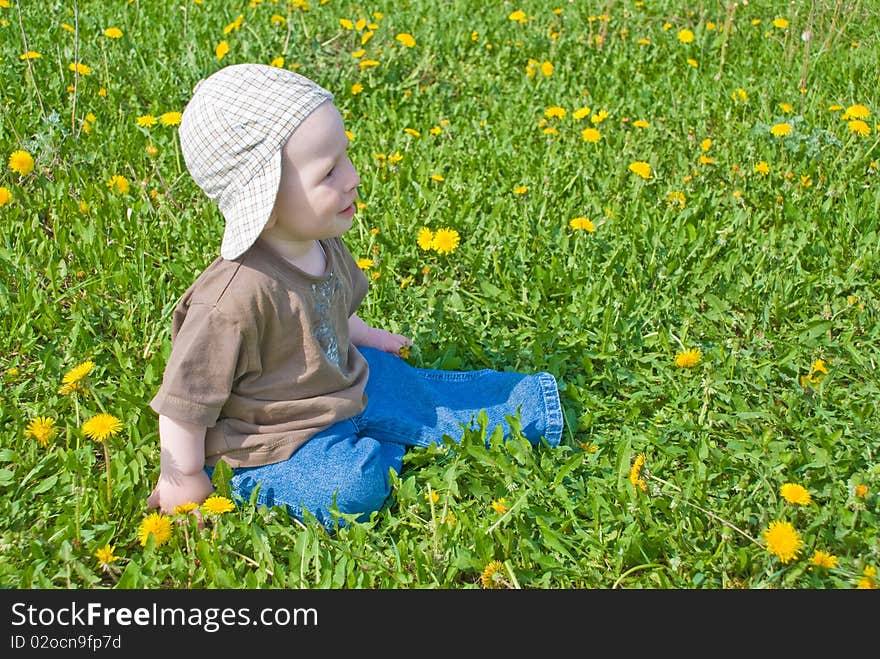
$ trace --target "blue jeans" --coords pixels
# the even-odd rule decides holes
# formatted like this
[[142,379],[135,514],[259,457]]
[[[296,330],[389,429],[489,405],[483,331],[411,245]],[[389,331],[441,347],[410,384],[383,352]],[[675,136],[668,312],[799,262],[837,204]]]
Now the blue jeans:
[[234,469],[231,485],[236,496],[248,502],[255,487],[259,485],[257,504],[285,507],[289,514],[301,520],[306,510],[328,528],[336,524],[330,510],[334,505],[339,512],[359,515],[358,519],[368,519],[371,513],[380,509],[390,493],[389,468],[400,474],[404,454],[408,447],[428,447],[432,442],[441,445],[444,434],[460,442],[464,427],[475,428],[477,415],[483,409],[488,417],[487,433],[502,425],[506,436],[511,432],[505,416],[519,413],[523,435],[535,446],[543,439],[552,447],[558,446],[562,435],[563,417],[556,381],[550,373],[527,374],[490,370],[456,371],[415,368],[396,356],[371,348],[359,348],[369,365],[366,408],[361,414],[333,425],[312,437],[287,460],[269,465]]

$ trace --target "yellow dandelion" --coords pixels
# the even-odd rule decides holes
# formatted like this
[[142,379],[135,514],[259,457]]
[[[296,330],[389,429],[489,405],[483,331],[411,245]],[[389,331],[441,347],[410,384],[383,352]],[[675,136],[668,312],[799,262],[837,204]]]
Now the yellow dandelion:
[[526,193],[528,189],[525,185],[514,187],[513,192],[518,195],[522,195]]
[[568,112],[565,109],[559,106],[551,106],[545,110],[544,115],[548,118],[564,118]]
[[509,20],[517,22],[521,24],[525,23],[528,19],[526,13],[520,10],[517,10],[508,15]]
[[[871,111],[865,106],[860,104],[856,104],[848,107],[841,116],[841,120],[854,119],[868,119],[871,115]],[[840,106],[832,106],[838,109],[840,109]]]
[[680,30],[677,35],[678,40],[685,44],[690,43],[694,41],[694,33],[689,29],[684,28]]
[[582,107],[572,113],[575,120],[581,120],[590,115],[591,109],[588,107]]
[[92,361],[84,361],[76,366],[65,374],[62,379],[62,384],[72,384],[80,381],[90,374],[96,364]]
[[159,118],[160,122],[165,126],[176,126],[180,124],[182,119],[182,113],[178,111],[170,111],[162,114]]
[[773,554],[783,563],[787,563],[797,558],[803,543],[794,527],[788,521],[772,521],[763,535],[766,542],[766,547],[769,552]]
[[410,128],[404,128],[404,132],[414,137],[420,137],[422,134],[418,131],[414,129]]
[[808,490],[799,484],[785,483],[780,487],[780,495],[789,503],[799,505],[808,505],[811,501],[811,496]]
[[360,61],[359,66],[361,70],[365,70],[365,69],[374,67],[379,66],[380,62],[376,60],[372,59],[367,59]]
[[176,506],[173,512],[177,515],[187,515],[195,511],[199,508],[198,504],[191,502],[185,502],[187,503],[180,504]]
[[358,83],[354,83],[351,88],[351,93],[352,95],[356,95],[362,92],[364,88],[362,84]]
[[686,204],[686,200],[685,196],[682,192],[678,191],[672,191],[667,194],[666,199],[668,206],[676,206],[681,209],[685,208]]
[[97,559],[100,566],[105,567],[118,560],[120,558],[114,554],[116,548],[107,543],[104,547],[100,548],[94,552],[94,555]]
[[374,261],[369,258],[361,258],[357,260],[358,267],[362,270],[368,270],[374,266]]
[[707,138],[703,140],[702,140],[700,144],[701,150],[705,152],[711,149],[712,145],[712,143],[711,139]]
[[706,165],[710,164],[714,164],[715,160],[711,157],[704,154],[700,154],[699,159],[700,163]]
[[122,424],[121,420],[114,416],[106,413],[99,413],[82,424],[82,431],[86,436],[95,441],[103,441],[119,433],[122,428]]
[[430,493],[426,492],[424,495],[425,500],[431,502],[436,503],[439,499],[439,494],[435,491],[431,491]]
[[427,251],[431,249],[433,245],[434,235],[432,231],[428,227],[423,227],[419,232],[417,239],[418,246],[423,250]]
[[701,349],[697,348],[698,349],[690,349],[677,353],[675,360],[675,365],[682,368],[690,368],[697,365],[701,361],[702,355]]
[[219,515],[229,512],[235,509],[235,505],[229,498],[217,495],[212,495],[203,502],[201,509],[204,513]]
[[540,66],[540,71],[545,77],[549,77],[553,74],[554,68],[553,64],[549,61],[544,61]]
[[741,88],[737,88],[731,95],[732,99],[737,102],[743,102],[747,101],[748,97],[747,91]]
[[215,48],[215,55],[217,60],[221,60],[228,54],[229,50],[229,46],[228,41],[224,39],[217,44]]
[[120,194],[127,194],[130,189],[130,182],[125,176],[119,175],[113,175],[107,183],[107,185],[111,190]]
[[634,161],[628,167],[628,169],[643,179],[651,179],[652,171],[649,163],[642,161]]
[[156,125],[158,121],[156,117],[150,114],[144,114],[146,115],[141,115],[136,118],[136,125],[139,127],[149,128]]
[[572,229],[585,231],[591,233],[595,231],[595,226],[592,221],[585,217],[575,217],[569,221],[569,225]]
[[458,246],[460,242],[460,236],[456,229],[440,228],[434,235],[432,243],[432,248],[437,252],[441,254],[451,254]]
[[501,498],[492,501],[490,505],[493,510],[498,514],[502,514],[508,511],[509,509],[505,502],[505,497],[499,497]]
[[789,26],[789,22],[786,18],[778,17],[773,20],[772,24],[777,28],[783,29]]
[[854,487],[854,493],[856,497],[860,498],[864,498],[867,496],[868,490],[867,486],[863,484],[859,484]]
[[27,51],[19,56],[19,60],[28,60],[37,59],[41,58],[41,54],[36,51]]
[[277,68],[283,68],[285,60],[283,56],[277,56],[270,61],[270,66]]
[[415,46],[416,42],[415,38],[411,34],[407,33],[401,33],[396,35],[395,39],[401,43],[407,48],[411,48]]
[[9,189],[4,186],[0,186],[0,207],[2,207],[9,203],[12,199],[12,195]]
[[104,30],[103,33],[106,37],[113,39],[120,39],[123,35],[122,31],[116,27],[111,27]]
[[223,34],[226,35],[233,31],[236,31],[240,29],[243,23],[243,15],[239,14],[232,22],[225,26],[223,30]]
[[780,102],[778,106],[782,112],[787,113],[791,113],[794,109],[792,105],[788,103],[784,102]]
[[501,571],[503,570],[503,562],[496,560],[494,560],[487,564],[482,573],[480,579],[482,587],[486,589],[494,589],[501,588],[503,585],[504,579]]
[[69,64],[68,69],[75,72],[81,76],[87,76],[92,73],[92,69],[88,66],[79,62],[74,62]]
[[650,127],[650,123],[644,120],[640,120],[633,121],[633,126],[637,128],[642,128],[642,129]]
[[792,127],[790,124],[783,122],[772,125],[770,132],[775,136],[786,136],[790,135],[792,131]]
[[584,129],[581,133],[582,139],[587,142],[592,143],[597,143],[602,137],[601,133],[596,129],[591,127]]
[[352,21],[346,18],[340,18],[339,23],[341,27],[347,30],[354,30],[354,25]]
[[761,161],[756,164],[753,171],[762,175],[766,176],[769,172],[769,164],[765,161]]
[[877,576],[877,567],[870,565],[864,568],[862,577],[857,584],[857,589],[878,589]]
[[22,176],[25,176],[34,170],[34,159],[30,153],[24,150],[17,150],[10,154],[7,165],[10,170]]
[[698,62],[696,59],[692,58],[687,58],[687,61],[686,59],[688,65],[694,68],[698,68]]
[[863,136],[867,136],[871,134],[871,129],[868,124],[864,121],[859,119],[856,119],[848,121],[847,125],[850,131],[859,135]]
[[837,567],[837,557],[829,553],[819,550],[815,550],[809,561],[813,566],[830,569]]
[[163,545],[170,539],[172,530],[170,518],[158,512],[154,512],[147,516],[140,524],[138,534],[141,546],[146,546],[150,535],[152,535],[157,546]]
[[49,443],[51,439],[56,433],[55,422],[55,418],[38,416],[30,421],[25,430],[25,435],[37,440],[41,446],[45,448]]
[[629,480],[636,490],[640,490],[643,492],[647,492],[647,485],[645,480],[640,476],[646,459],[644,454],[639,454],[634,461],[629,474]]

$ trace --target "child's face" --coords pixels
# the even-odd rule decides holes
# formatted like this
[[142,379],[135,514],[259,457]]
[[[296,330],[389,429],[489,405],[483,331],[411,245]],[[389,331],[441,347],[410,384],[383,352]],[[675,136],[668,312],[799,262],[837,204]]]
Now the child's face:
[[308,116],[283,147],[281,177],[273,212],[262,235],[287,242],[302,242],[339,236],[351,229],[360,178],[347,154],[348,140],[341,116],[332,102],[326,102]]

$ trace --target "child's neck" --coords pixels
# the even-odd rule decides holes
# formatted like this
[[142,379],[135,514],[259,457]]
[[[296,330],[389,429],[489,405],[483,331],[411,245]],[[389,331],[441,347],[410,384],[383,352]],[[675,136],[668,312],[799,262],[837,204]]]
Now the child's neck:
[[324,274],[326,267],[326,256],[324,250],[319,241],[315,240],[302,242],[270,240],[269,245],[287,261],[301,270],[312,276],[319,277]]

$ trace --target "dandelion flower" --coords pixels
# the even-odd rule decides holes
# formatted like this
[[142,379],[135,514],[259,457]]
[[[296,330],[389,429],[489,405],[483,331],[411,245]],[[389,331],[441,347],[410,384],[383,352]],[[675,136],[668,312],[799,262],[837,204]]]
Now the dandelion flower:
[[41,54],[36,51],[27,51],[19,56],[19,60],[26,60],[37,59],[41,58]]
[[501,498],[492,501],[490,505],[493,510],[497,513],[502,514],[508,511],[509,509],[505,502],[505,497],[499,497]]
[[148,539],[151,534],[154,538],[156,545],[161,546],[170,540],[172,527],[170,518],[158,512],[154,512],[149,515],[141,522],[138,533],[141,546],[146,546]]
[[500,588],[503,584],[504,579],[501,572],[503,568],[503,563],[497,560],[493,560],[486,566],[481,575],[480,580],[483,588],[488,589],[493,589]]
[[92,361],[84,361],[76,366],[65,374],[62,379],[62,384],[72,384],[80,381],[90,374],[96,364]]
[[797,558],[803,543],[794,527],[789,522],[783,521],[773,521],[764,533],[764,537],[768,551],[773,554],[783,563],[787,563]]
[[445,179],[441,174],[437,173],[432,173],[430,177],[433,180],[439,182],[443,182]]
[[854,493],[856,497],[863,498],[867,496],[868,489],[866,485],[862,484],[857,484],[859,485],[854,486]]
[[110,189],[120,194],[127,194],[130,189],[130,183],[128,179],[121,175],[113,175],[107,183],[107,184]]
[[162,114],[159,118],[160,122],[165,126],[176,126],[180,124],[182,119],[182,113],[178,111],[170,111]]
[[401,43],[407,48],[411,48],[415,46],[416,42],[415,38],[411,34],[407,33],[402,33],[397,35],[396,35],[395,39]]
[[82,431],[86,436],[95,441],[103,441],[119,433],[122,428],[122,424],[121,420],[112,415],[104,413],[99,413],[86,421],[82,427]]
[[666,198],[668,206],[676,206],[680,209],[685,208],[686,204],[686,200],[685,196],[682,192],[678,191],[672,191],[667,194]]
[[582,230],[590,233],[595,231],[595,226],[592,221],[585,217],[577,217],[570,220],[569,225],[572,229],[578,230]]
[[54,418],[39,416],[30,421],[25,431],[25,435],[33,438],[38,441],[42,447],[47,447],[56,430]]
[[789,26],[789,22],[786,18],[778,17],[773,20],[772,24],[777,28],[783,29]]
[[765,161],[761,161],[756,164],[753,171],[762,175],[766,176],[769,172],[769,164]]
[[635,161],[629,165],[628,169],[632,172],[643,179],[647,179],[651,178],[651,168],[648,162],[640,161]]
[[592,143],[597,143],[601,138],[601,133],[596,129],[591,127],[584,129],[581,133],[582,139],[587,142]]
[[141,115],[136,118],[136,125],[139,127],[149,128],[156,125],[158,123],[158,119],[154,116],[150,114],[144,114],[146,115]]
[[857,589],[878,589],[877,576],[877,567],[870,565],[864,568],[862,577],[857,584]]
[[0,207],[2,207],[8,203],[12,200],[12,195],[8,188],[4,186],[0,186]]
[[215,55],[217,60],[222,60],[229,51],[229,46],[228,41],[224,39],[217,44],[215,48]]
[[87,76],[92,73],[92,69],[88,66],[84,64],[78,62],[74,62],[69,64],[68,68],[70,71],[74,71],[79,75],[83,76]]
[[697,348],[698,349],[690,349],[677,353],[675,360],[675,365],[682,368],[690,368],[697,365],[701,360],[702,354],[701,349]]
[[637,490],[641,490],[643,492],[647,492],[647,485],[645,480],[640,476],[646,459],[644,454],[639,454],[633,463],[629,476],[629,480]]
[[870,126],[864,121],[859,119],[856,119],[848,121],[847,125],[850,131],[854,133],[858,134],[862,136],[866,136],[870,135],[871,131]]
[[818,550],[815,550],[809,561],[813,566],[825,568],[837,568],[837,560],[836,556],[826,552]]
[[105,546],[96,550],[94,554],[102,568],[107,566],[119,559],[119,557],[114,554],[115,549],[116,548],[107,543]]
[[414,129],[410,128],[406,127],[408,128],[404,128],[404,132],[414,137],[418,137],[422,136],[420,132]]
[[565,109],[559,106],[551,106],[545,110],[544,115],[548,118],[564,118],[568,112]]
[[808,490],[801,485],[790,483],[786,483],[781,486],[780,490],[780,494],[788,503],[800,505],[808,505],[811,501],[811,496]]
[[431,249],[433,244],[434,236],[433,232],[428,227],[423,227],[419,232],[417,240],[419,246],[422,250],[427,251]]
[[362,270],[367,270],[374,266],[374,261],[369,258],[360,258],[357,262],[358,267]]
[[364,88],[362,84],[358,83],[354,83],[351,87],[351,93],[352,95],[356,95],[362,92]]
[[517,22],[521,24],[527,22],[527,15],[522,10],[517,10],[512,12],[512,13],[508,15],[509,20]]
[[694,33],[689,29],[684,28],[679,31],[677,37],[682,43],[689,43],[693,42],[694,38]]
[[770,132],[775,136],[787,136],[791,134],[792,130],[792,126],[787,123],[783,122],[775,124],[771,127]]
[[424,495],[425,500],[431,502],[436,503],[439,499],[439,494],[435,491],[431,491],[430,493],[426,492]]
[[214,495],[207,498],[203,503],[201,507],[202,511],[206,513],[220,515],[231,511],[235,509],[235,504],[229,499],[225,497],[217,495]]
[[553,74],[554,68],[553,64],[549,61],[544,61],[540,66],[540,71],[545,77],[549,77]]
[[34,170],[34,160],[31,154],[23,150],[16,150],[9,156],[8,163],[8,168],[21,176],[25,176]]
[[[860,104],[856,104],[848,107],[841,116],[841,119],[847,120],[848,119],[868,119],[871,115],[871,111],[865,106]],[[838,109],[840,109],[838,105]]]
[[526,185],[522,185],[514,188],[513,191],[516,194],[521,195],[526,193],[528,189]]
[[360,69],[363,70],[374,67],[379,66],[380,62],[374,59],[364,59],[359,64]]
[[173,512],[177,515],[186,515],[191,513],[195,511],[199,508],[198,504],[191,502],[185,502],[187,503],[180,504],[176,506]]
[[644,120],[639,119],[633,122],[633,126],[637,128],[642,128],[642,129],[650,127],[650,123]]
[[434,235],[432,243],[432,248],[439,253],[444,254],[450,254],[457,248],[460,242],[460,238],[459,234],[455,229],[441,228]]
[[114,27],[106,28],[103,33],[106,37],[110,38],[115,39],[121,38],[123,35],[122,31],[118,28]]

